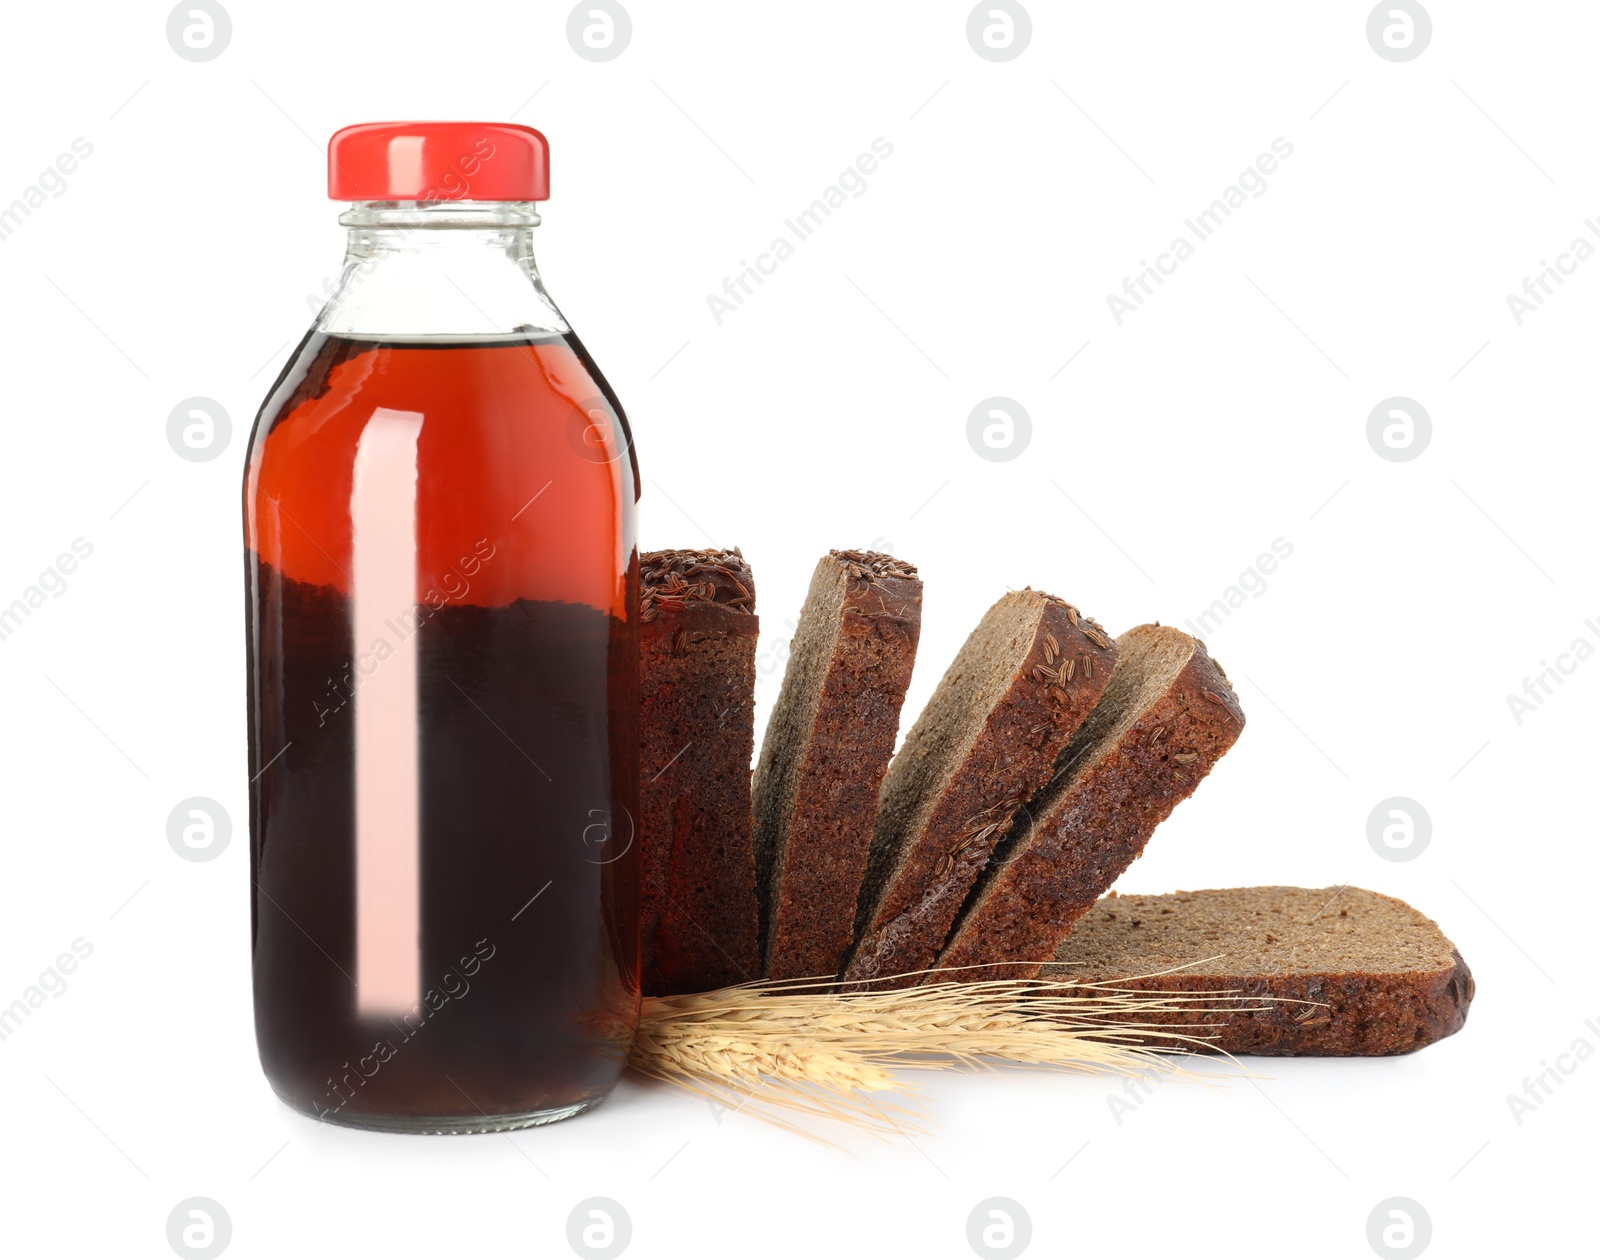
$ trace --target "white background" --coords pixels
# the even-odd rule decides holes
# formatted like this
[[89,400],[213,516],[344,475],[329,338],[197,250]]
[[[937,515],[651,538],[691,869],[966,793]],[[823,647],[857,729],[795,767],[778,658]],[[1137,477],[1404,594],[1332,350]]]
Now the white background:
[[[165,1257],[167,1213],[194,1194],[221,1202],[234,1224],[229,1256],[567,1255],[567,1213],[594,1194],[625,1205],[636,1255],[968,1255],[967,1214],[990,1195],[1015,1199],[1032,1218],[1032,1254],[1364,1256],[1373,1206],[1396,1194],[1423,1204],[1441,1257],[1585,1250],[1600,1060],[1586,1059],[1519,1125],[1506,1098],[1600,1023],[1590,946],[1597,662],[1587,661],[1518,724],[1506,700],[1600,618],[1593,559],[1593,353],[1600,261],[1588,261],[1518,326],[1505,300],[1600,215],[1594,5],[1434,4],[1432,44],[1409,63],[1383,60],[1366,41],[1367,5],[1032,4],[1032,44],[1006,64],[982,60],[967,43],[965,3],[632,4],[632,44],[602,65],[568,47],[565,4],[230,2],[232,43],[203,65],[172,52],[163,4],[10,5],[4,19],[0,207],[81,136],[94,152],[0,247],[5,459],[0,462],[0,605],[20,596],[76,537],[94,553],[1,647],[5,809],[0,1004],[10,1003],[80,936],[94,952],[0,1049],[4,1251],[16,1255]],[[548,285],[630,410],[644,472],[646,546],[741,545],[756,569],[764,637],[759,723],[778,690],[780,653],[816,557],[829,546],[883,546],[920,565],[928,586],[911,715],[977,617],[1004,589],[1030,583],[1069,598],[1110,628],[1194,618],[1280,537],[1294,553],[1209,639],[1250,715],[1239,745],[1121,881],[1128,892],[1267,883],[1356,884],[1401,896],[1436,918],[1473,966],[1480,995],[1462,1034],[1408,1058],[1258,1063],[1265,1080],[1162,1088],[1118,1124],[1107,1102],[1118,1081],[1027,1073],[925,1079],[933,1131],[883,1144],[838,1133],[847,1155],[632,1079],[591,1117],[510,1137],[404,1139],[318,1126],[279,1105],[257,1068],[250,1015],[239,480],[250,420],[344,246],[323,186],[325,137],[352,121],[411,117],[511,119],[541,127],[553,145],[553,194],[537,244]],[[705,300],[879,136],[894,146],[871,180],[719,327]],[[1280,136],[1294,154],[1120,327],[1105,301]],[[187,863],[167,846],[167,814],[195,794],[224,803],[234,840],[215,862]],[[234,426],[220,459],[185,463],[166,444],[168,411],[194,394],[219,400]],[[964,436],[970,409],[1000,394],[1028,409],[1033,441],[1010,462],[980,460]],[[1433,440],[1412,462],[1381,460],[1365,438],[1370,409],[1399,394],[1427,408]],[[1433,841],[1414,861],[1386,861],[1367,844],[1367,814],[1395,794],[1426,807]]]

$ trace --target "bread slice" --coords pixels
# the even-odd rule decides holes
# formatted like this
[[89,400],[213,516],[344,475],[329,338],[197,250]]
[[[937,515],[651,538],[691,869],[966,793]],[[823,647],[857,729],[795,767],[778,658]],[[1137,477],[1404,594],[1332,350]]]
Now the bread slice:
[[1028,589],[1008,593],[989,609],[954,659],[890,765],[882,787],[866,877],[858,901],[857,944],[842,977],[848,989],[904,987],[918,982],[914,972],[931,966],[966,895],[1019,808],[1050,780],[1059,754],[1101,696],[1116,663],[1116,646],[1097,624],[1054,595]]
[[641,560],[640,651],[641,946],[643,991],[650,996],[697,992],[760,977],[750,783],[756,643],[755,587],[750,569],[739,551],[673,551],[648,552]]
[[876,552],[832,551],[817,564],[796,633],[781,690],[769,720],[754,777],[755,847],[766,975],[775,979],[837,975],[852,935],[859,888],[866,865],[880,787],[893,747],[920,631],[922,584],[913,566]]
[[[1468,965],[1435,923],[1402,901],[1356,887],[1332,888],[1259,887],[1175,893],[1163,896],[1107,896],[1078,921],[1045,974],[1143,992],[1220,994],[1205,1003],[1212,1011],[1139,1016],[1147,1022],[1185,1026],[1183,1034],[1214,1038],[1213,1048],[1235,1054],[1356,1056],[1406,1053],[1451,1035],[1463,1026],[1476,988]],[[1158,1044],[1166,1038],[1154,1033],[1145,1040]]]
[[1034,977],[1075,923],[1141,853],[1155,827],[1189,794],[1237,739],[1245,718],[1227,679],[1199,641],[1173,628],[1144,624],[1117,637],[1118,662],[1099,704],[1069,742],[1054,781],[1028,806],[997,849],[965,903],[937,965],[970,968],[963,980]]

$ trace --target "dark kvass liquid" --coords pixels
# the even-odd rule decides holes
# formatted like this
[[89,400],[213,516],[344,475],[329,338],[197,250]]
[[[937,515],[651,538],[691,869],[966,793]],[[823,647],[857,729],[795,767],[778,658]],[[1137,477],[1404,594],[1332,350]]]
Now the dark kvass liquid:
[[608,615],[583,605],[521,600],[499,609],[465,605],[417,609],[419,722],[421,999],[411,1011],[378,1018],[357,1013],[355,981],[354,704],[359,702],[347,599],[331,588],[295,583],[262,564],[257,570],[264,604],[281,615],[264,621],[263,658],[277,666],[262,689],[258,725],[281,734],[285,750],[254,783],[256,1018],[263,1066],[286,1102],[329,1119],[369,1116],[495,1116],[567,1106],[607,1092],[624,1064],[636,1002],[636,945],[623,937],[637,893],[627,852],[633,832],[608,776],[608,665],[619,628]]

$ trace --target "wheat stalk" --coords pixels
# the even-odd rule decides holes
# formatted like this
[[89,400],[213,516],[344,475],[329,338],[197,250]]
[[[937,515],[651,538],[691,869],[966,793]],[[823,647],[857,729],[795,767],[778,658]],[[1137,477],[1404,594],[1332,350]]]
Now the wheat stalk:
[[[1064,992],[1062,980],[930,981],[914,987],[849,994],[834,993],[832,979],[747,983],[705,993],[645,999],[629,1066],[644,1074],[807,1136],[816,1136],[785,1117],[810,1117],[847,1122],[882,1136],[922,1127],[921,1095],[893,1074],[892,1067],[973,1068],[1005,1062],[1083,1073],[1197,1075],[1173,1063],[1170,1056],[1209,1048],[1204,1023],[1153,1022],[1157,1016],[1218,1014],[1234,1008],[1216,1005],[1230,993],[1153,993],[1126,987],[1144,977],[1131,977],[1113,987],[1079,983]],[[1150,1032],[1159,1032],[1163,1045],[1144,1043]]]

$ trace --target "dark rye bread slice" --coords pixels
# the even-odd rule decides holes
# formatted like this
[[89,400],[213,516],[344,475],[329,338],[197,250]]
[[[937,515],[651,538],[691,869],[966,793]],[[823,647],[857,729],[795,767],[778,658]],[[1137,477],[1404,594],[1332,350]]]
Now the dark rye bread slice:
[[1173,628],[1144,624],[1117,637],[1118,663],[1099,703],[1069,742],[1054,781],[1028,806],[997,849],[959,915],[937,966],[972,968],[961,979],[1031,978],[1050,957],[1074,924],[1140,854],[1154,829],[1197,785],[1237,739],[1245,718],[1227,679],[1199,641]]
[[855,949],[842,978],[853,989],[904,987],[918,982],[914,972],[931,966],[966,895],[1018,809],[1051,779],[1058,755],[1098,701],[1115,667],[1116,647],[1100,626],[1054,595],[1027,589],[1006,594],[988,610],[954,659],[892,761],[882,787],[867,873],[858,902]]
[[[1078,921],[1045,974],[1142,992],[1185,993],[1236,991],[1238,995],[1205,999],[1209,1011],[1140,1014],[1143,1022],[1182,1025],[1184,1035],[1212,1038],[1212,1048],[1236,1054],[1365,1056],[1406,1053],[1451,1035],[1463,1026],[1476,987],[1466,962],[1433,921],[1400,900],[1349,886],[1337,888],[1260,887],[1176,893],[1162,896],[1108,896]],[[1166,1039],[1153,1033],[1145,1040],[1158,1045]]]
[[792,646],[788,667],[764,737],[753,785],[756,820],[755,844],[765,975],[774,979],[837,975],[851,939],[860,885],[866,866],[880,787],[894,744],[920,632],[922,585],[913,566],[876,552],[832,551],[817,564]]
[[749,773],[753,748],[753,699],[758,622],[752,572],[739,551],[678,551],[649,552],[642,557],[640,629],[641,905],[642,984],[645,994],[657,996],[701,991],[760,977]]

